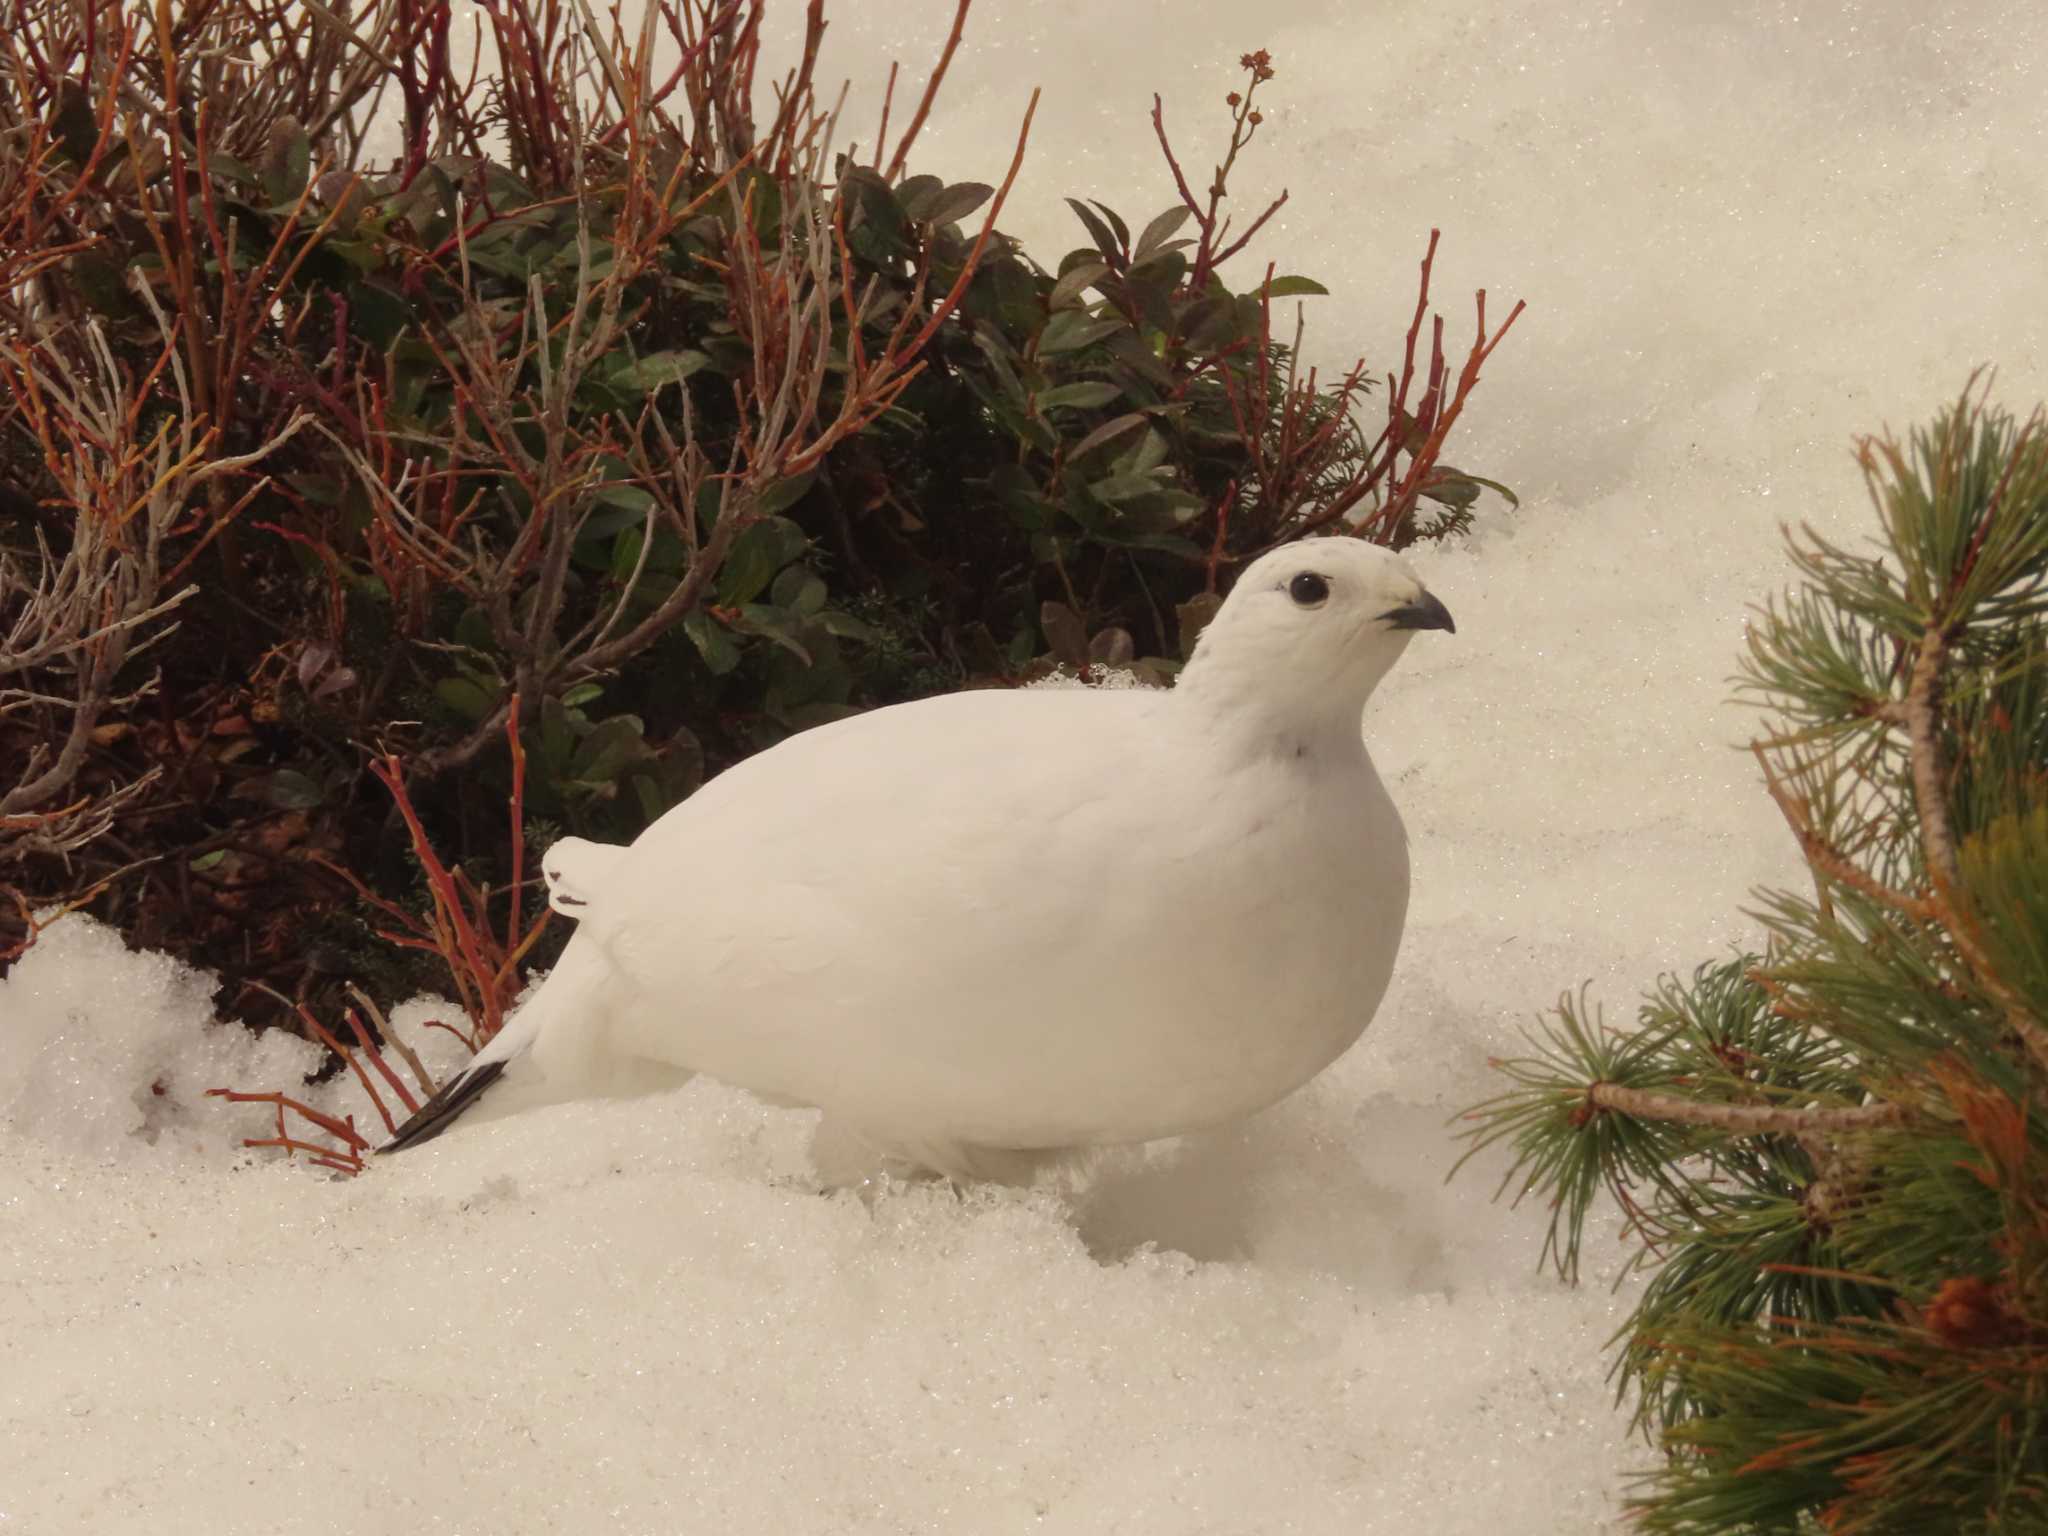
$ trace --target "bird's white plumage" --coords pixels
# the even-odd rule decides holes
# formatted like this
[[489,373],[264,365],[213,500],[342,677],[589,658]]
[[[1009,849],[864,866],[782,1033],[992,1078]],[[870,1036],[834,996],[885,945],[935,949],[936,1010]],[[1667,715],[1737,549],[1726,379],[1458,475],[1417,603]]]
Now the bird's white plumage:
[[880,710],[801,734],[727,771],[622,849],[567,839],[543,861],[553,903],[580,924],[557,969],[480,1060],[505,1062],[521,1102],[642,1089],[700,1071],[782,1101],[814,1105],[874,1148],[919,1167],[974,1174],[1014,1154],[1150,1139],[1228,1121],[1272,1103],[1326,1066],[1364,1030],[1388,984],[1407,906],[1409,874],[1405,832],[1362,744],[1365,699],[1419,626],[1448,627],[1448,618],[1396,555],[1349,539],[1324,539],[1280,548],[1248,566],[1174,690],[972,691]]

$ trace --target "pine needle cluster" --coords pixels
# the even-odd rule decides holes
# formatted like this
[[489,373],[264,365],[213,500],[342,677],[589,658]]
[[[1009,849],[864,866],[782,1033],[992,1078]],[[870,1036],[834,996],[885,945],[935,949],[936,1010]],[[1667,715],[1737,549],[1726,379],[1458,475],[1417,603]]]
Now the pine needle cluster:
[[1754,748],[1764,782],[1807,859],[1813,890],[1760,892],[1761,953],[1734,956],[1657,984],[1630,1030],[1609,1030],[1584,996],[1563,998],[1520,1058],[1495,1063],[1512,1087],[1468,1113],[1472,1150],[1505,1143],[1514,1159],[1503,1190],[1553,1203],[1545,1259],[1575,1277],[1583,1231],[1604,1193],[1620,1206],[1648,1284],[1616,1342],[1616,1385],[1663,1454],[1632,1492],[1642,1529],[1662,1534],[2048,1531],[2048,765],[2048,421],[1999,412],[1974,387],[1925,430],[1864,440],[1858,454],[1881,528],[1878,548],[1856,552],[1804,529],[1788,540],[1802,584],[1758,611],[1740,681],[1765,720]]

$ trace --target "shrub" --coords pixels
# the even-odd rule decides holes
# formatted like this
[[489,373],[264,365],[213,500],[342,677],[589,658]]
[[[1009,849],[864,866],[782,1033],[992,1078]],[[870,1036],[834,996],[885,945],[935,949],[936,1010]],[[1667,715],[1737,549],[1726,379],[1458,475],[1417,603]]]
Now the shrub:
[[1619,1340],[1616,1375],[1665,1453],[1635,1500],[1643,1529],[1659,1532],[1986,1532],[2042,1529],[2048,1505],[2048,1096],[2048,418],[2020,424],[1967,398],[1909,441],[1866,440],[1860,453],[1884,536],[1876,559],[1807,534],[1792,543],[1804,586],[1765,609],[1752,629],[1744,683],[1770,713],[1756,757],[1811,870],[1814,892],[1762,892],[1768,953],[1735,957],[1658,985],[1631,1031],[1606,1031],[1582,1000],[1566,999],[1527,1057],[1497,1064],[1516,1086],[1474,1112],[1476,1143],[1509,1142],[1516,1157],[1507,1185],[1555,1202],[1548,1256],[1572,1274],[1584,1224],[1603,1186],[1621,1206],[1650,1280]]
[[[1336,529],[1399,544],[1460,528],[1487,481],[1444,464],[1441,450],[1511,315],[1452,368],[1423,282],[1399,370],[1322,381],[1274,306],[1323,289],[1271,266],[1234,287],[1224,278],[1272,209],[1232,233],[1227,179],[1258,130],[1271,59],[1247,53],[1222,162],[1199,195],[1178,168],[1156,99],[1152,119],[1181,200],[1136,229],[1104,204],[1072,201],[1086,243],[1045,266],[995,228],[1029,136],[1034,95],[1000,184],[944,184],[909,163],[967,10],[900,134],[854,155],[813,89],[823,0],[767,122],[753,116],[761,8],[694,0],[606,30],[575,0],[501,0],[478,15],[489,79],[466,69],[448,0],[394,0],[369,12],[219,0],[135,12],[109,0],[23,0],[1,42],[13,95],[0,152],[0,454],[0,759],[28,764],[0,793],[0,882],[27,913],[84,899],[132,936],[228,973],[228,1007],[291,1025],[304,1002],[337,1017],[347,977],[390,995],[423,980],[365,922],[357,889],[425,916],[434,897],[369,763],[402,760],[422,829],[487,903],[537,862],[502,843],[507,717],[521,703],[528,836],[626,837],[737,757],[842,713],[962,685],[1007,683],[1058,660],[1171,675],[1237,564],[1278,541]],[[380,101],[394,111],[404,147],[394,164],[371,164],[364,137]]]

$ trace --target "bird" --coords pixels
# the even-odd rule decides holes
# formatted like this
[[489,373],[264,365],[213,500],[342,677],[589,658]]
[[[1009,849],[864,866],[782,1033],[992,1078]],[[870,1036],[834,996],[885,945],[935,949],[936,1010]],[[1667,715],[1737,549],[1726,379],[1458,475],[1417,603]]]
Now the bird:
[[1321,1072],[1361,1036],[1390,984],[1411,887],[1407,832],[1367,750],[1361,722],[1370,696],[1419,631],[1456,632],[1451,615],[1400,554],[1357,538],[1325,535],[1280,545],[1247,563],[1170,688],[971,689],[885,707],[803,731],[727,769],[623,846],[565,837],[542,858],[551,907],[578,924],[557,965],[474,1059],[401,1127],[384,1152],[430,1141],[492,1088],[503,1112],[575,1098],[640,1095],[707,1075],[779,1104],[817,1108],[834,1141],[879,1171],[960,1181],[1024,1182],[1050,1158],[1219,1128],[1273,1104]]

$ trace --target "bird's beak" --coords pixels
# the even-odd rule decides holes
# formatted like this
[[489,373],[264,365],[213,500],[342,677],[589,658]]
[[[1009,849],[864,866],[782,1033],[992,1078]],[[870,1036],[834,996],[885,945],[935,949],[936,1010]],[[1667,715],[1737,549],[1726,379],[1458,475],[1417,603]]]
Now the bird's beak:
[[1425,590],[1414,601],[1389,610],[1381,617],[1394,628],[1411,630],[1438,629],[1455,633],[1455,624],[1450,613],[1436,597]]

